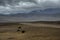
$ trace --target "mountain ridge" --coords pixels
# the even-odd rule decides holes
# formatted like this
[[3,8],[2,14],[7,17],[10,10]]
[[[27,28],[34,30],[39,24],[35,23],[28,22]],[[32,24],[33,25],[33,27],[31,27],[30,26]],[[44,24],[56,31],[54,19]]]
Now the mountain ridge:
[[39,16],[44,15],[60,15],[60,8],[48,8],[50,9],[40,10],[34,10],[28,13],[15,13],[17,14],[12,13],[7,15],[3,14],[0,14],[0,16],[34,16],[39,15],[37,16],[41,15]]

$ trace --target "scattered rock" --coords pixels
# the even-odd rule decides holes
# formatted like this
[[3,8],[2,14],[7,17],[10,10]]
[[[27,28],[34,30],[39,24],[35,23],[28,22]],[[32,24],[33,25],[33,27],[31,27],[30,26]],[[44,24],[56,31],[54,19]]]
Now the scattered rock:
[[21,31],[19,30],[18,28],[17,32]]
[[23,33],[25,33],[24,29],[22,32]]

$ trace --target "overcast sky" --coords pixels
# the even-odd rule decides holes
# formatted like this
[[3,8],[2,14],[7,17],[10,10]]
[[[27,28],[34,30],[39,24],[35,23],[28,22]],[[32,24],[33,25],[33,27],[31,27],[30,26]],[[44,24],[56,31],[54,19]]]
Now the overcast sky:
[[[0,0],[0,14],[3,14],[7,15],[5,14],[18,13],[25,13],[29,12],[33,10],[42,10],[50,8],[60,8],[60,0]],[[39,16],[41,15],[38,16],[38,15],[31,17],[32,16],[28,17],[12,17],[2,16],[4,17],[0,16],[0,22],[5,22],[9,21],[7,22],[13,21],[11,22],[15,21],[13,22],[20,21],[33,21],[31,20],[35,21],[34,20],[40,21],[44,20],[43,21],[47,20],[45,21],[59,21],[60,19],[60,15],[59,14],[57,15],[51,15],[53,16],[49,15],[51,16],[45,15],[41,16],[43,15]],[[54,10],[54,12],[55,12],[55,11]],[[59,15],[59,16],[58,17],[58,15]]]
[[1,13],[6,14],[15,13],[22,12],[20,13],[25,12],[30,12],[31,10],[40,9],[53,8],[59,8],[60,6],[60,0],[0,0],[0,15]]

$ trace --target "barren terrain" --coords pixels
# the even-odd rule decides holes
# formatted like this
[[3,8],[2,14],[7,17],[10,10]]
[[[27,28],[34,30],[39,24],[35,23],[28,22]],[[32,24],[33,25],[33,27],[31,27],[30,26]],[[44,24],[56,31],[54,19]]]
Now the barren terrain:
[[[60,40],[60,25],[55,24],[51,24],[39,23],[4,23],[0,24],[0,40]],[[18,27],[18,26],[22,27],[22,30],[21,31],[18,32],[17,33]],[[26,32],[23,33],[21,32],[23,30]],[[22,25],[21,26],[21,24],[22,24]]]

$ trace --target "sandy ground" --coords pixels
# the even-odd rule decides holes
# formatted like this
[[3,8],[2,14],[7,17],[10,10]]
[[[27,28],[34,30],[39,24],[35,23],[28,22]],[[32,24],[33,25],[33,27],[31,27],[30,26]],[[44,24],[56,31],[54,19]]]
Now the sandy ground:
[[49,27],[60,28],[60,25],[51,24],[39,23],[20,23],[23,24],[36,27]]
[[[45,24],[37,23],[39,24],[35,23],[36,24],[32,23],[18,23],[20,24],[15,24],[9,25],[11,24],[7,25],[1,25],[0,28],[0,40],[60,40],[60,25],[47,24]],[[18,27],[19,26],[23,27],[21,28],[22,30],[18,32],[17,33]],[[26,32],[24,33],[20,32],[23,30]],[[21,26],[21,24],[22,24],[22,25]]]

